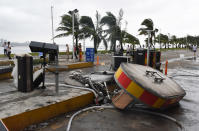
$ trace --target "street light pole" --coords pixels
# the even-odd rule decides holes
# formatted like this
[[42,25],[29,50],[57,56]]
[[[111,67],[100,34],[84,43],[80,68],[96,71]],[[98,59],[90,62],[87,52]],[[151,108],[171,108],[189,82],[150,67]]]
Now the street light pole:
[[85,45],[83,45],[84,51],[84,58],[86,61],[86,57],[85,44],[85,33],[83,36],[84,40],[83,44]]
[[160,41],[161,29],[159,29],[159,39],[160,49],[161,51],[161,45]]
[[75,51],[74,53],[74,11],[72,11],[72,28],[73,40],[73,49],[72,47],[73,51],[73,60],[75,60],[74,55]]
[[51,15],[52,27],[52,38],[53,44],[55,44],[54,39],[54,30],[53,17],[53,6],[51,6]]
[[[59,92],[59,78],[58,65],[58,51],[55,57],[55,65],[56,63],[55,72],[55,89],[57,95]],[[53,6],[51,6],[51,14],[52,28],[52,38],[53,44],[55,44],[54,39],[54,28],[53,24],[54,26],[53,21]]]
[[79,10],[75,9],[72,11],[67,12],[72,15],[72,30],[73,40],[72,38],[73,42],[72,41],[73,45],[73,49],[72,47],[73,51],[73,60],[75,60],[74,55],[75,55],[74,52],[75,54],[74,49],[74,44],[75,46],[74,41],[74,17],[75,13],[79,12],[77,11]]
[[149,60],[150,56],[149,58],[150,48],[150,37],[152,30],[147,30],[148,36],[148,43],[147,56],[147,66],[149,66]]

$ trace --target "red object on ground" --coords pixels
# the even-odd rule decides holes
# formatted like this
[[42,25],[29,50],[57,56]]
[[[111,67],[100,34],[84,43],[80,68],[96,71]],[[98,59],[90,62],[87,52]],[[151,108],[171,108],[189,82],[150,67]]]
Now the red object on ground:
[[165,75],[167,75],[167,70],[168,64],[168,60],[166,60],[165,69]]

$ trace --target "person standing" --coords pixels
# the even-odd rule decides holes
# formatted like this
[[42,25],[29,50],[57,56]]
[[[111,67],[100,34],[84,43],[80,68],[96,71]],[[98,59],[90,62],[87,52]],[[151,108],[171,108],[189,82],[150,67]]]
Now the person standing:
[[76,59],[78,59],[77,54],[78,47],[77,49],[76,45],[74,45],[74,54]]
[[130,54],[130,49],[129,44],[127,47],[126,56]]
[[81,63],[82,59],[82,54],[81,43],[79,43],[79,60]]
[[7,43],[5,41],[3,45],[4,49],[4,56],[7,56]]
[[194,58],[195,60],[196,58],[197,45],[193,45]]
[[7,55],[9,59],[11,59],[11,55],[10,57],[11,53],[11,46],[9,41],[8,40],[7,51]]
[[69,59],[69,46],[70,45],[66,44],[66,54],[67,62]]

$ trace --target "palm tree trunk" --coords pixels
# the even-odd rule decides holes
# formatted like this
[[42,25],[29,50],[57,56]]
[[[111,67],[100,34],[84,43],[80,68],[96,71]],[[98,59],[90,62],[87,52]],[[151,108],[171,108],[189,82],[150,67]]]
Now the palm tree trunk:
[[111,46],[110,50],[114,52],[115,52],[116,44],[116,40],[115,39],[111,39]]
[[76,50],[77,54],[79,54],[78,43],[78,35],[75,35],[75,39],[76,43],[75,42]]
[[94,43],[94,49],[96,54],[97,52],[97,38],[95,36],[93,40],[95,41],[93,41]]
[[120,42],[121,50],[123,53],[123,45],[121,39]]

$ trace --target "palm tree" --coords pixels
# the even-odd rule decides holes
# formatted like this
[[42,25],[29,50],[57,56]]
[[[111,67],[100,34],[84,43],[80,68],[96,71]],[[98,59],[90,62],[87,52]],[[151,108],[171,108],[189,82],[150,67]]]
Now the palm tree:
[[155,39],[155,41],[159,43],[160,47],[160,50],[162,48],[161,44],[164,43],[164,35],[161,33],[157,35]]
[[[152,43],[153,37],[154,39],[154,47],[155,45],[155,33],[158,32],[158,29],[155,28],[154,30],[154,25],[153,21],[149,18],[147,19],[145,19],[141,24],[142,26],[146,26],[144,27],[139,29],[138,31],[140,32],[139,35],[148,35],[148,32],[146,31],[151,30],[150,41],[151,45]],[[146,46],[148,47],[148,42],[146,42]]]
[[91,17],[87,16],[82,16],[80,20],[80,23],[82,27],[81,31],[86,38],[91,37],[91,38],[94,42],[93,41],[95,52],[96,54],[97,52],[97,48],[98,48],[101,41],[105,42],[104,43],[105,48],[107,49],[107,43],[105,39],[102,34],[103,33],[102,30],[102,26],[100,24],[101,19],[99,14],[97,10],[96,13],[96,26],[94,23]]
[[171,42],[173,49],[175,44],[176,46],[177,40],[177,39],[175,35],[172,35],[171,37],[170,44]]
[[[65,15],[61,16],[61,20],[60,25],[56,30],[57,31],[61,31],[62,33],[55,36],[55,38],[66,37],[67,37],[71,35],[73,35],[72,32],[72,18],[71,14],[63,14]],[[80,32],[79,27],[79,20],[78,15],[75,14],[74,17],[74,35],[76,46],[77,48],[78,46],[78,41]]]
[[108,12],[105,14],[107,15],[102,18],[100,23],[103,25],[107,25],[108,27],[108,29],[104,30],[109,36],[108,40],[112,43],[111,44],[110,50],[115,51],[116,41],[118,40],[120,42],[121,50],[123,51],[122,39],[121,34],[122,33],[121,28],[121,22],[123,18],[123,11],[124,10],[120,9],[118,18],[110,12]]
[[122,31],[123,41],[123,43],[128,43],[133,45],[133,51],[135,49],[135,45],[140,45],[139,39],[129,33],[125,32],[127,31]]
[[169,40],[168,36],[163,34],[162,37],[162,42],[164,45],[166,50],[168,43],[169,45]]

